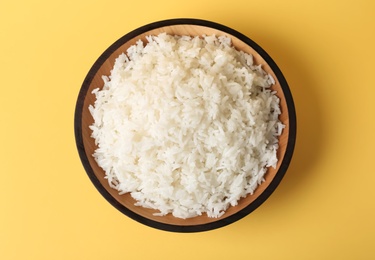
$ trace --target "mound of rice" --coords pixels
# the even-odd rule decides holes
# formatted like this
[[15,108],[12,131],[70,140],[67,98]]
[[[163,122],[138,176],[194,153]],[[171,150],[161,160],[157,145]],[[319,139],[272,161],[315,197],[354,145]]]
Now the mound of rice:
[[196,37],[180,36],[172,36],[164,33],[156,36],[147,36],[147,43],[138,42],[117,58],[110,76],[103,76],[104,87],[93,91],[96,97],[95,105],[88,107],[95,122],[90,126],[97,148],[93,156],[99,165],[105,172],[110,186],[122,194],[129,193],[137,201],[136,205],[154,209],[162,216],[170,213],[179,218],[191,218],[206,213],[208,217],[221,217],[228,207],[237,205],[240,198],[252,193],[263,180],[268,167],[275,167],[277,162],[278,137],[281,133],[284,126],[278,119],[280,113],[279,100],[275,94],[269,87],[274,83],[274,79],[263,71],[260,65],[255,65],[251,55],[238,51],[232,47],[230,38],[211,36]]

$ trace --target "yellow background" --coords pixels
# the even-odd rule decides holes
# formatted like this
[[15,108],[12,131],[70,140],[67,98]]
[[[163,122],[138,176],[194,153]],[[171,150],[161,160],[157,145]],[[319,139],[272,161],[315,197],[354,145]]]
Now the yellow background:
[[[1,0],[0,5],[0,173],[0,259],[285,259],[375,259],[375,169],[374,164],[375,102],[374,67],[375,55],[375,2],[371,0],[343,1],[310,0],[258,1],[249,0],[227,1],[208,0],[171,1],[53,0],[11,1]],[[107,203],[90,182],[80,162],[75,144],[73,125],[75,102],[84,77],[99,55],[113,42],[128,32],[150,22],[177,17],[201,18],[224,24],[243,33],[263,47],[278,64],[289,84],[295,101],[298,123],[298,137],[294,156],[288,172],[278,188],[262,206],[246,217],[231,225],[209,232],[186,234],[166,232],[147,227],[128,218]]]

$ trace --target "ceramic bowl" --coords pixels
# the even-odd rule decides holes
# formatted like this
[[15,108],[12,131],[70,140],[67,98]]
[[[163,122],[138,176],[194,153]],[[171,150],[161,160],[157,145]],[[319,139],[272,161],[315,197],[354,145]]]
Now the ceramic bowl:
[[[246,216],[266,201],[281,181],[289,165],[293,153],[296,135],[296,118],[294,105],[291,93],[287,83],[281,71],[269,55],[255,42],[239,32],[223,25],[208,21],[195,19],[172,19],[152,23],[131,31],[112,44],[97,60],[89,71],[81,87],[76,105],[75,116],[75,134],[77,147],[83,166],[92,182],[105,199],[121,212],[134,220],[151,227],[174,232],[196,232],[214,229],[230,224]],[[216,36],[225,35],[231,38],[235,48],[253,55],[255,64],[261,64],[265,71],[272,75],[276,82],[272,87],[280,98],[281,114],[279,118],[286,127],[279,138],[278,161],[276,169],[270,167],[265,176],[265,181],[256,189],[254,193],[240,200],[237,206],[230,207],[223,216],[216,218],[210,218],[205,215],[187,219],[174,218],[171,214],[162,217],[153,215],[156,211],[133,205],[135,201],[129,194],[119,195],[118,191],[109,187],[104,171],[99,167],[92,155],[96,147],[94,140],[91,136],[91,131],[89,127],[94,121],[88,109],[89,105],[94,103],[96,97],[91,93],[93,89],[103,87],[102,75],[109,75],[115,60],[120,54],[124,52],[139,39],[145,41],[145,35],[156,35],[162,32],[174,35],[185,35],[198,36],[215,34]]]

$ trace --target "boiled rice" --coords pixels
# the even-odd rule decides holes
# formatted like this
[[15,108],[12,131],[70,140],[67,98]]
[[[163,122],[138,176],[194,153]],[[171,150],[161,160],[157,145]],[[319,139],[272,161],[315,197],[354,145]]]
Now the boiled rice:
[[145,44],[140,40],[117,58],[109,77],[103,76],[104,84],[103,88],[93,90],[96,100],[94,105],[89,108],[95,122],[90,126],[97,148],[93,155],[99,166],[104,170],[110,186],[122,194],[129,193],[137,201],[136,205],[157,210],[155,215],[162,216],[170,213],[177,218],[189,218],[205,214],[209,217],[221,217],[230,206],[235,206],[241,198],[253,193],[257,186],[263,182],[267,167],[276,167],[277,161],[278,138],[284,126],[278,119],[280,112],[279,99],[269,87],[276,82],[271,76],[263,71],[260,65],[253,64],[253,57],[232,47],[230,37],[204,36],[200,37],[174,36],[163,33],[156,36],[148,36]]

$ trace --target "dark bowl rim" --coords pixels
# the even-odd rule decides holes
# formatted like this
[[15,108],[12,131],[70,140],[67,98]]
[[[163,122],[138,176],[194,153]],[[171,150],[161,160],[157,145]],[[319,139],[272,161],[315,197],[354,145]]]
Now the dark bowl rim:
[[[118,210],[130,218],[138,222],[150,227],[166,231],[187,233],[207,231],[226,226],[239,220],[246,216],[256,209],[267,200],[281,182],[289,166],[294,150],[296,138],[296,116],[293,98],[287,82],[279,68],[273,60],[261,47],[248,37],[237,31],[221,24],[214,22],[200,19],[186,18],[178,18],[154,22],[140,27],[124,35],[107,48],[92,66],[83,82],[77,98],[74,119],[74,131],[77,149],[84,168],[89,178],[96,188],[107,201]],[[126,42],[140,34],[158,28],[173,25],[195,25],[208,27],[219,30],[232,35],[243,41],[254,49],[268,64],[275,74],[279,82],[286,100],[289,117],[289,133],[287,145],[284,157],[279,169],[273,179],[265,190],[250,204],[238,212],[223,219],[204,224],[186,226],[169,224],[159,222],[149,219],[137,214],[124,206],[120,203],[105,189],[97,178],[90,164],[85,151],[82,133],[82,114],[84,102],[88,89],[96,73],[104,62],[109,58],[112,53]]]

